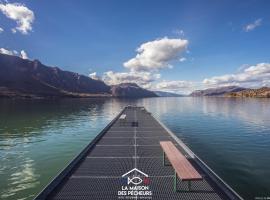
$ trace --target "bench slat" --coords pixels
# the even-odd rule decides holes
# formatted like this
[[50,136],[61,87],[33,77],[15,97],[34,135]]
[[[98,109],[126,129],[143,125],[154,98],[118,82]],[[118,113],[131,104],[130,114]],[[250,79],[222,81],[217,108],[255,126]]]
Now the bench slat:
[[168,159],[172,165],[176,172],[176,173],[178,176],[182,181],[193,180],[202,180],[202,177],[197,171],[191,164],[183,154],[179,151],[171,141],[161,141],[160,144]]

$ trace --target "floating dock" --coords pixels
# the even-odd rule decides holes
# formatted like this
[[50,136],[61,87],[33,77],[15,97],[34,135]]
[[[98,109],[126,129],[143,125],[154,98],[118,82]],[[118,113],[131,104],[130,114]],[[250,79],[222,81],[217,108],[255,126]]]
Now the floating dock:
[[[78,200],[83,199],[89,199],[93,200],[98,199],[104,200],[119,199],[147,199],[172,200],[176,199],[187,200],[208,200],[243,199],[220,178],[176,136],[143,107],[126,106],[111,123],[107,125],[95,139],[36,197],[36,200],[54,199],[59,200],[74,199]],[[160,141],[171,141],[203,178],[203,180],[197,181],[192,181],[190,185],[186,181],[177,180],[177,191],[174,190],[175,171],[172,166],[163,164],[163,152],[160,145]]]

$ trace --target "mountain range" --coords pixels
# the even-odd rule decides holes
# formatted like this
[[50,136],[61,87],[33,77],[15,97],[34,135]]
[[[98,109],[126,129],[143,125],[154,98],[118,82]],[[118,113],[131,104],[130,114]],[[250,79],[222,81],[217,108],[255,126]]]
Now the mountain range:
[[150,97],[157,97],[158,95],[153,92],[142,88],[137,85],[138,84],[132,83],[123,83],[116,85],[112,85],[111,88],[111,94],[115,97],[128,97],[133,98]]
[[261,87],[263,88],[253,89],[248,89],[236,92],[231,92],[224,95],[227,97],[253,97],[266,98],[270,98],[270,88],[268,87]]
[[213,96],[232,97],[251,97],[266,98],[270,98],[270,89],[269,87],[265,87],[254,89],[240,87],[234,86],[229,86],[225,87],[221,87],[213,88],[202,90],[197,90],[191,93],[189,96],[195,97],[208,96]]
[[[33,61],[15,56],[0,54],[0,97],[21,98],[48,98],[71,97],[75,98],[82,97],[106,97],[129,98],[156,97],[181,97],[185,95],[161,91],[152,91],[142,88],[134,83],[123,83],[115,85],[108,85],[101,80],[96,80],[84,75],[68,71],[64,71],[57,67],[50,67],[43,64],[37,60],[33,60]],[[234,86],[211,88],[203,90],[197,90],[188,95],[194,97],[205,96],[214,96],[237,97],[270,97],[270,88],[251,89]]]
[[196,97],[199,96],[222,96],[227,93],[233,92],[237,92],[245,90],[246,88],[239,87],[235,86],[226,86],[228,87],[223,87],[211,88],[203,90],[196,90],[189,95],[190,96]]
[[15,56],[0,54],[0,96],[5,97],[41,98],[48,97],[132,97],[130,98],[139,97],[158,97],[154,92],[142,88],[135,84],[127,83],[111,86],[106,84],[100,80],[95,80],[83,75],[74,72],[64,71],[57,67],[49,67],[36,60],[32,61]]

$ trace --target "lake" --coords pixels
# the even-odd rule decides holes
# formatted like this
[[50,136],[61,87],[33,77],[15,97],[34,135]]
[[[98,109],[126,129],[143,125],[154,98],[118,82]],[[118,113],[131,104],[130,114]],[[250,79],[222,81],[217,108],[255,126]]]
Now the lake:
[[168,98],[122,99],[72,99],[50,100],[18,100],[0,99],[0,199],[6,200],[21,199],[33,199],[52,178],[73,159],[127,104],[144,106],[166,125],[180,138],[222,178],[245,199],[253,199],[257,197],[270,197],[270,99],[234,98],[211,97],[207,98],[177,97]]

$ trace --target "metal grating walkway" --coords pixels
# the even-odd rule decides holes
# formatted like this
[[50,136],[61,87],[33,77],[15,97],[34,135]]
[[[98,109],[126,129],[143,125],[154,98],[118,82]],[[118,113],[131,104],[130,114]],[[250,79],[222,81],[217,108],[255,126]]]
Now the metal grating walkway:
[[[72,199],[150,199],[185,199],[189,200],[208,199],[242,199],[236,193],[218,178],[215,174],[208,170],[207,166],[195,157],[193,157],[183,144],[174,137],[167,129],[142,107],[133,107],[129,106],[124,109],[119,115],[84,151],[73,163],[69,166],[50,184],[45,189],[36,199],[53,199],[57,200]],[[191,187],[192,190],[188,192],[174,192],[173,186],[174,172],[172,166],[163,166],[162,159],[162,150],[158,142],[168,140],[172,141],[183,154],[185,154],[192,164],[204,178],[205,180],[192,182]],[[120,191],[123,184],[123,180],[122,175],[134,168],[136,168],[148,175],[148,185],[152,195],[148,196],[141,195],[125,196],[118,196],[118,191]],[[178,189],[187,190],[187,183],[178,180]],[[121,114],[126,114],[126,120],[119,120]],[[138,126],[132,126],[132,122],[138,122]],[[143,185],[143,183],[137,185]]]

